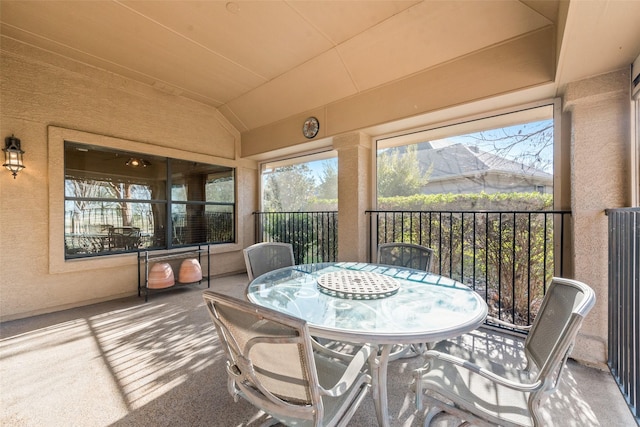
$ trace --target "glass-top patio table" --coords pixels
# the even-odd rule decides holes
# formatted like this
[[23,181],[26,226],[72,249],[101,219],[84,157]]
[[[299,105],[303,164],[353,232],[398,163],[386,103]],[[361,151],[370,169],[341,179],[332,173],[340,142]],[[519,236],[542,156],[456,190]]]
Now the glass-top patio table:
[[387,400],[387,368],[391,348],[398,344],[416,344],[434,342],[454,337],[475,329],[483,323],[487,314],[487,305],[479,295],[466,286],[451,279],[431,273],[405,268],[352,262],[299,265],[276,270],[259,276],[250,283],[247,290],[248,299],[252,302],[306,320],[310,331],[313,336],[332,340],[380,345],[381,349],[372,364],[373,385],[372,390],[378,419],[380,426],[389,426],[389,419]]

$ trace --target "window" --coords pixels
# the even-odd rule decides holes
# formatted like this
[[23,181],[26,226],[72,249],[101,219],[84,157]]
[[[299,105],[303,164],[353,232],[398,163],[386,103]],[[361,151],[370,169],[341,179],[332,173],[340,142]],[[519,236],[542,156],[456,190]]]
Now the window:
[[235,172],[233,168],[117,150],[65,141],[65,193],[64,234],[66,259],[135,251],[139,249],[167,249],[177,247],[204,244],[228,243],[235,241]]
[[262,210],[268,212],[281,212],[322,211],[337,210],[338,188],[338,163],[335,150],[315,154],[269,162],[262,165]]
[[538,193],[548,196],[547,207],[551,207],[553,190],[553,148],[554,134],[553,105],[550,104],[486,118],[476,119],[461,123],[378,140],[377,151],[377,185],[378,203],[390,208],[390,198],[420,195],[455,194]]

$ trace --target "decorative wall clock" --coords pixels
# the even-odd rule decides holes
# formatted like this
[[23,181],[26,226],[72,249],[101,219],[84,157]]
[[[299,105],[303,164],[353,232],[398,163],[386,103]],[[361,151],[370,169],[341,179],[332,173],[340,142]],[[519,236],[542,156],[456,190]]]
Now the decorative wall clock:
[[310,117],[305,120],[303,127],[303,134],[306,138],[310,139],[315,137],[318,133],[319,129],[319,120],[315,117]]

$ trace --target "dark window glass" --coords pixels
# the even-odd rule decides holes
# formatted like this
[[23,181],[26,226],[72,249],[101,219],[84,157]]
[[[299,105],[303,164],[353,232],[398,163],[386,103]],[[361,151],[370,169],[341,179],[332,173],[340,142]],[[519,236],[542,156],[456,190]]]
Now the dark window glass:
[[233,168],[108,149],[65,141],[65,253],[67,258],[73,258],[135,251],[139,249],[166,249],[179,246],[233,242],[235,238],[235,193],[234,172]]

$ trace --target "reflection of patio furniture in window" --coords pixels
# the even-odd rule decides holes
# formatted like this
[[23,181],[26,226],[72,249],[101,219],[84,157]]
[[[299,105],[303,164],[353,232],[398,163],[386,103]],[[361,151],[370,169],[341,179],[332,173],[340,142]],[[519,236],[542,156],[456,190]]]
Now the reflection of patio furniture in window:
[[110,249],[116,249],[133,250],[138,248],[140,243],[140,228],[136,227],[113,227],[109,229],[109,235]]
[[98,224],[85,226],[81,231],[73,233],[65,233],[65,255],[68,256],[100,253],[109,250],[111,245],[111,229],[114,228],[110,225],[104,225]]

